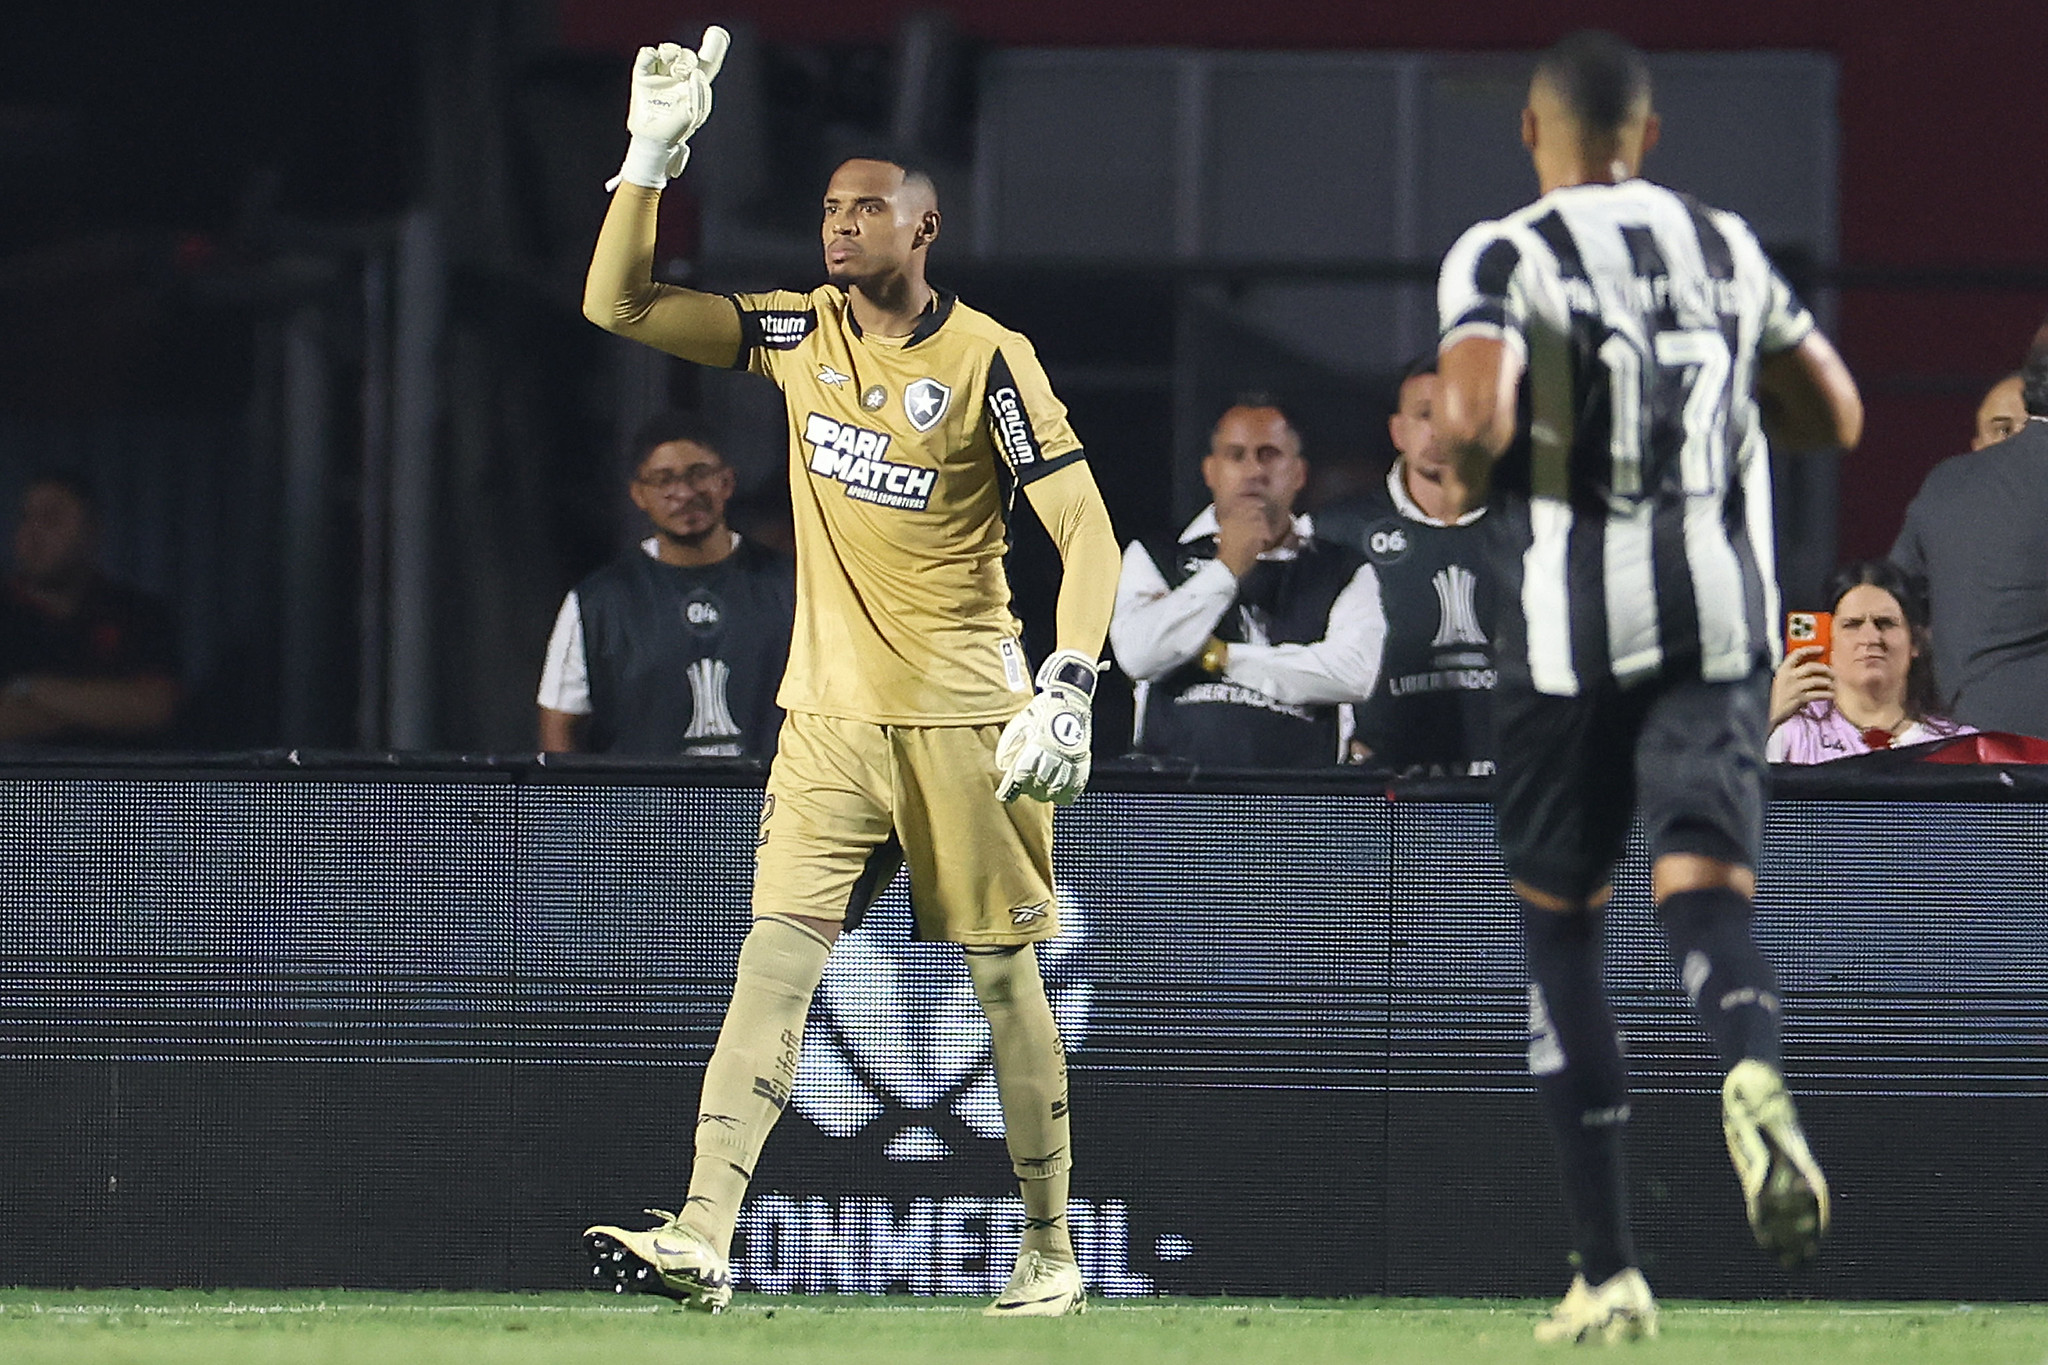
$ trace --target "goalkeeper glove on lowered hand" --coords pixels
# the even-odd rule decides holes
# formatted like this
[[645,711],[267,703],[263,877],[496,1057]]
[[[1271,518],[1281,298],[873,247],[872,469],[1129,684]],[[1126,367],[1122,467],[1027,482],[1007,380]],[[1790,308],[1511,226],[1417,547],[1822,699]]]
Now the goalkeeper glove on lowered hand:
[[996,793],[1005,803],[1021,796],[1066,806],[1082,793],[1089,778],[1091,763],[1091,707],[1097,672],[1096,662],[1074,650],[1059,650],[1045,660],[1037,674],[1038,695],[1003,730],[995,758],[1003,774]]
[[726,29],[715,25],[706,28],[699,50],[692,52],[673,43],[640,48],[634,67],[627,127],[632,138],[619,174],[606,184],[609,191],[623,180],[657,190],[682,172],[688,158],[687,139],[706,123],[712,106],[711,82],[719,72],[731,40]]

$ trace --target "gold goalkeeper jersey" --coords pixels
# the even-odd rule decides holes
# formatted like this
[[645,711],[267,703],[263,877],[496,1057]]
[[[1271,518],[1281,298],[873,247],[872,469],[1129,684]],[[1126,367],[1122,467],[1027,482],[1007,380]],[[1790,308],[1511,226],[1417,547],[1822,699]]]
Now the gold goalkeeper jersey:
[[789,422],[791,488],[798,558],[798,597],[788,668],[777,699],[783,708],[881,724],[944,725],[1001,722],[1017,712],[1032,690],[1003,566],[1009,505],[1016,487],[1082,457],[1082,449],[1027,339],[941,293],[907,338],[866,335],[852,316],[845,291],[829,284],[807,294],[787,291],[732,296],[742,324],[738,366],[774,380],[784,391]]

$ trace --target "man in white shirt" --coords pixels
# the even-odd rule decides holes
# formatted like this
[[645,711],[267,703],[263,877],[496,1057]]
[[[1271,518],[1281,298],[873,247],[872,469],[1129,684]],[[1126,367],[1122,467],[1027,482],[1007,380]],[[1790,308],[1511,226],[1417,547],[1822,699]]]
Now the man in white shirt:
[[1173,543],[1134,541],[1126,548],[1109,638],[1118,665],[1138,683],[1136,749],[1212,767],[1309,767],[1340,762],[1348,736],[1348,706],[1372,695],[1386,631],[1376,575],[1361,553],[1317,538],[1311,519],[1292,510],[1308,473],[1299,435],[1283,409],[1269,395],[1244,396],[1222,414],[1212,431],[1202,473],[1214,500]]
[[1495,577],[1488,559],[1484,506],[1463,510],[1451,507],[1445,481],[1450,459],[1434,438],[1433,413],[1438,382],[1434,352],[1411,366],[1402,381],[1388,427],[1397,455],[1382,486],[1321,510],[1317,525],[1323,538],[1361,551],[1378,575],[1387,630],[1377,690],[1357,711],[1351,757],[1409,775],[1483,775],[1492,771],[1492,691],[1497,680],[1490,631],[1495,609]]

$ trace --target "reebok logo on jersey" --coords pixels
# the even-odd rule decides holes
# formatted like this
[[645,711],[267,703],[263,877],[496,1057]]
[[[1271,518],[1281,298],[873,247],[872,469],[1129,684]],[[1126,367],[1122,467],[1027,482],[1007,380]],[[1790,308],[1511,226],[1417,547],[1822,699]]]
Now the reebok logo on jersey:
[[813,448],[807,465],[812,474],[842,483],[848,497],[881,505],[909,510],[925,510],[936,483],[937,470],[893,462],[884,457],[891,440],[888,435],[841,422],[814,412],[807,419],[803,440]]
[[1049,901],[1042,901],[1037,903],[1015,907],[1010,912],[1014,926],[1025,926],[1043,918],[1048,914]]
[[1010,384],[990,390],[986,400],[996,442],[1006,456],[1012,468],[1020,470],[1037,462],[1039,455],[1036,439],[1016,388]]
[[850,382],[851,376],[837,370],[827,364],[821,364],[816,377],[819,382],[829,385],[842,385]]

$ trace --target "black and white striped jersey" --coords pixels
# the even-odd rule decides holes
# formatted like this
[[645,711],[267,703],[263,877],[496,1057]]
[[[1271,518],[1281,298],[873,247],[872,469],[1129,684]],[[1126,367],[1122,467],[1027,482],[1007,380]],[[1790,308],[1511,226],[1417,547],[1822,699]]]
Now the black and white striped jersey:
[[1521,423],[1514,446],[1496,466],[1491,524],[1503,597],[1496,644],[1503,679],[1552,695],[1576,695],[1607,678],[1624,686],[1668,674],[1730,681],[1775,658],[1778,647],[1769,463],[1754,394],[1758,358],[1797,345],[1815,325],[1741,218],[1644,180],[1558,188],[1516,214],[1470,228],[1445,258],[1438,287],[1443,350],[1472,335],[1501,339],[1522,358]]

